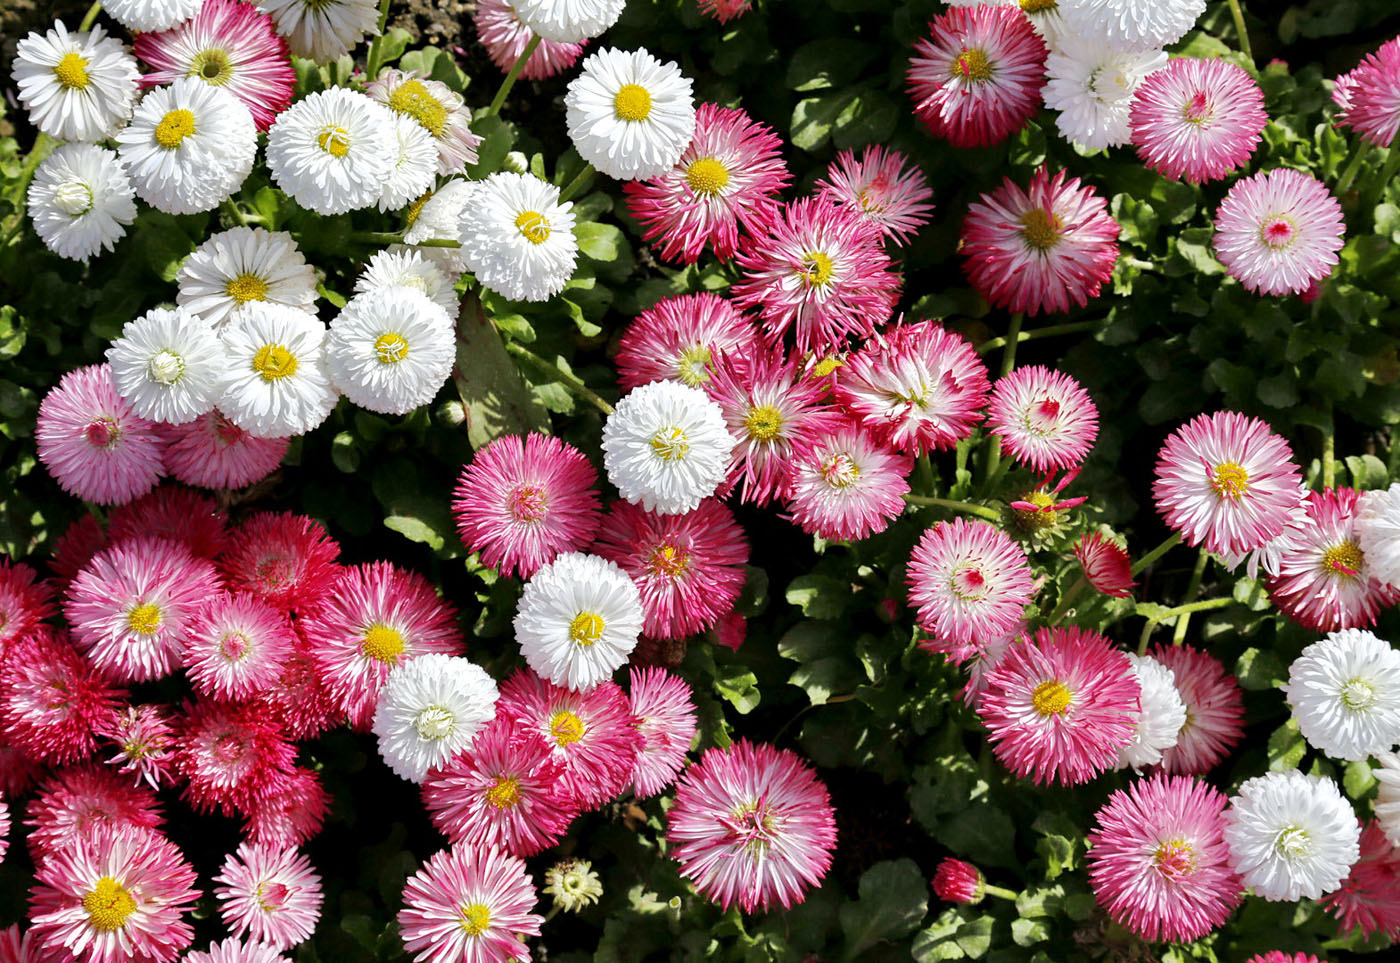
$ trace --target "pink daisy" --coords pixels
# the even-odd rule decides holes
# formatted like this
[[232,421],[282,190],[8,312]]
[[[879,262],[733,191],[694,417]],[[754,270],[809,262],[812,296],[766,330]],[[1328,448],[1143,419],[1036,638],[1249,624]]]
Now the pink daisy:
[[227,515],[211,498],[178,485],[163,485],[149,494],[113,509],[109,515],[107,537],[110,542],[142,536],[155,536],[185,545],[194,556],[207,559],[216,559],[227,546]]
[[935,136],[947,138],[955,147],[983,147],[993,145],[1022,129],[1040,105],[1048,47],[1035,31],[1027,17],[1013,7],[985,5],[953,7],[929,23],[930,37],[919,42],[908,69],[908,85],[915,104],[915,113]]
[[1339,202],[1321,181],[1297,170],[1280,168],[1236,181],[1216,211],[1214,248],[1230,275],[1252,293],[1278,296],[1302,292],[1329,275],[1337,263],[1346,230]]
[[918,624],[951,649],[959,662],[967,656],[959,650],[1008,634],[1019,624],[1026,606],[1033,600],[1035,591],[1025,550],[1002,530],[985,522],[957,518],[950,522],[939,522],[925,532],[910,557],[907,573],[910,603],[916,607]]
[[164,459],[165,441],[158,424],[139,417],[116,392],[109,364],[101,364],[69,371],[45,396],[40,405],[34,435],[39,459],[64,491],[80,499],[106,505],[123,503],[150,491],[165,472]]
[[1170,59],[1166,65],[1147,76],[1137,87],[1130,108],[1131,141],[1146,165],[1166,177],[1197,183],[1221,178],[1249,160],[1268,121],[1262,91],[1245,70],[1225,60],[1184,58]]
[[626,392],[654,381],[672,380],[703,389],[709,382],[719,356],[730,353],[746,356],[751,352],[757,337],[757,330],[751,319],[741,313],[728,301],[710,292],[663,298],[637,316],[621,338],[616,359],[619,387]]
[[[1400,36],[1383,44],[1378,50],[1364,58],[1360,65],[1347,76],[1349,81],[1344,95],[1346,99],[1339,123],[1354,130],[1366,140],[1378,146],[1390,147],[1400,125]],[[1342,91],[1342,78],[1338,78],[1338,91]]]
[[690,687],[683,679],[660,668],[631,668],[629,672],[629,702],[637,723],[641,739],[633,773],[632,790],[637,799],[654,796],[672,783],[686,764],[688,752],[697,730],[697,720]]
[[36,883],[31,890],[31,934],[48,949],[64,948],[87,963],[123,963],[133,959],[162,963],[175,960],[191,941],[194,933],[182,915],[193,908],[200,892],[195,888],[196,874],[174,844],[156,832],[130,830],[77,837],[36,869]]
[[156,795],[150,788],[137,784],[98,764],[89,763],[61,770],[45,780],[28,806],[25,824],[30,830],[27,841],[36,862],[41,862],[59,850],[101,832],[109,833],[123,830],[156,831],[163,825],[164,819]]
[[296,79],[286,40],[275,31],[271,17],[252,4],[236,0],[206,0],[195,16],[166,31],[136,33],[133,46],[137,57],[155,69],[141,78],[144,86],[166,85],[186,76],[197,76],[232,93],[252,112],[258,131],[267,131],[277,114],[289,106]]
[[230,591],[253,593],[280,609],[303,613],[315,605],[336,586],[338,547],[319,523],[307,517],[288,513],[259,513],[249,517],[232,531],[229,547],[220,561],[221,572]]
[[[504,73],[508,73],[534,34],[521,22],[508,0],[478,0],[474,20],[477,35],[494,64]],[[542,80],[565,71],[574,65],[587,43],[564,43],[542,40],[518,76],[527,80]]]
[[1243,899],[1243,884],[1229,866],[1229,852],[1223,834],[1226,796],[1207,784],[1187,777],[1158,775],[1133,782],[1127,791],[1116,790],[1095,816],[1096,827],[1089,835],[1088,871],[1095,896],[1110,918],[1144,940],[1196,941],[1221,926]]
[[785,498],[793,520],[806,532],[833,541],[854,541],[882,531],[904,511],[903,495],[910,491],[907,478],[914,464],[911,458],[882,446],[858,425],[849,422],[793,457]]
[[1170,435],[1159,453],[1152,496],[1167,525],[1180,533],[1188,546],[1202,544],[1213,554],[1232,556],[1252,551],[1284,531],[1297,504],[1300,475],[1288,444],[1260,420],[1229,411],[1200,415]]
[[290,443],[289,438],[255,438],[215,410],[179,426],[162,426],[167,445],[165,463],[171,475],[186,484],[212,489],[239,489],[265,478],[279,467]]
[[1091,450],[1098,433],[1098,411],[1091,398],[1075,379],[1061,372],[1036,365],[1016,369],[998,380],[992,390],[988,414],[992,434],[1001,436],[1001,450],[1042,475],[1078,466]]
[[530,960],[530,952],[522,938],[539,935],[543,917],[531,912],[536,904],[536,892],[523,860],[491,847],[455,846],[432,855],[426,865],[406,881],[403,895],[404,907],[397,916],[405,947],[417,963],[497,963],[513,959]]
[[723,24],[749,10],[751,6],[752,0],[698,0],[698,7],[701,12]]
[[1359,926],[1363,938],[1369,938],[1373,933],[1380,932],[1393,942],[1400,937],[1400,850],[1392,845],[1376,819],[1364,821],[1360,839],[1360,858],[1353,864],[1349,876],[1340,888],[1322,897],[1319,904],[1338,920],[1343,934]]
[[460,656],[464,648],[455,608],[439,598],[433,586],[422,576],[383,561],[344,569],[325,599],[299,622],[311,655],[338,710],[348,716],[351,727],[359,731],[369,731],[380,691],[391,669],[419,655],[432,652]]
[[880,442],[913,455],[950,448],[971,435],[976,424],[981,421],[989,386],[986,368],[969,342],[933,321],[893,325],[849,356],[835,373],[834,400],[859,418],[865,428]]
[[260,701],[266,706],[280,727],[291,737],[298,740],[313,738],[331,728],[338,722],[336,706],[325,685],[305,639],[297,631],[294,649],[284,658],[279,676],[260,697]]
[[838,349],[848,335],[868,336],[891,316],[901,283],[884,249],[879,229],[860,215],[823,197],[806,197],[784,205],[765,236],[747,240],[737,258],[743,277],[731,287],[731,295],[738,308],[757,308],[768,338],[776,343],[792,329],[798,349],[805,353]]
[[962,252],[966,259],[963,267],[975,289],[997,308],[1030,314],[1067,312],[1072,304],[1082,308],[1110,278],[1118,255],[1119,224],[1108,214],[1106,199],[1062,170],[1051,178],[1046,168],[1040,167],[1025,190],[1006,177],[999,188],[983,196],[970,206],[962,227]]
[[1098,633],[1076,627],[1037,630],[1033,638],[1015,641],[985,678],[985,689],[975,709],[988,728],[997,758],[1019,777],[1030,776],[1035,784],[1077,785],[1116,765],[1120,750],[1132,742],[1140,714],[1140,687],[1128,658]]
[[245,839],[252,844],[280,849],[298,846],[308,841],[320,831],[330,806],[330,797],[314,772],[297,766],[289,772],[277,772],[263,787],[256,806],[251,813],[246,814]]
[[268,945],[277,950],[284,950],[309,939],[320,917],[322,901],[321,880],[306,857],[293,848],[276,848],[243,842],[225,861],[220,873],[212,881],[221,884],[212,891],[221,902],[220,913],[225,926],[231,934]]
[[682,876],[725,910],[735,903],[745,912],[770,909],[775,903],[785,908],[804,901],[806,889],[821,882],[829,868],[836,839],[834,813],[826,788],[796,753],[740,739],[729,747],[708,749],[699,763],[684,770],[677,785],[674,805],[667,813],[667,839]]
[[72,523],[55,541],[53,547],[53,555],[49,561],[49,568],[54,573],[53,584],[57,591],[65,594],[71,581],[96,553],[107,545],[107,537],[103,525],[92,514],[85,514]]
[[129,538],[98,553],[71,583],[63,606],[78,647],[113,679],[123,682],[149,681],[163,677],[179,666],[183,648],[188,639],[191,621],[202,605],[220,590],[220,580],[212,562],[194,557],[185,546],[160,537]]
[[1274,950],[1248,958],[1244,963],[1327,963],[1314,955],[1302,952],[1288,953],[1282,951]]
[[221,942],[211,943],[205,951],[192,951],[183,958],[185,963],[289,963],[286,957],[281,955],[272,947],[256,943],[244,943],[237,939],[230,938]]
[[552,744],[537,732],[528,729],[516,731],[514,725],[499,717],[479,732],[468,751],[460,752],[441,769],[431,769],[423,782],[422,796],[433,823],[452,843],[474,848],[496,847],[517,856],[528,857],[557,844],[580,809],[563,781],[564,761],[552,751]]
[[554,437],[533,432],[523,437],[502,435],[483,447],[463,470],[455,490],[452,508],[461,539],[470,551],[479,552],[482,563],[505,574],[528,578],[560,554],[584,550],[596,534],[600,521],[600,499],[595,487],[598,478],[592,465],[580,450]]
[[4,660],[8,648],[18,639],[32,632],[44,621],[56,613],[52,588],[44,582],[37,581],[38,572],[26,565],[11,562],[8,558],[0,558],[0,663]]
[[935,894],[940,900],[962,904],[970,904],[979,902],[985,897],[985,880],[980,870],[971,864],[952,858],[945,858],[938,864],[932,884]]
[[17,923],[0,930],[0,963],[66,963],[72,959],[72,955],[60,950],[49,950],[40,946],[37,938],[31,931],[22,933]]
[[227,703],[209,700],[202,700],[187,706],[179,727],[180,738],[175,760],[176,770],[188,781],[183,795],[199,812],[218,807],[227,814],[233,812],[248,814],[259,806],[265,792],[275,785],[281,774],[291,771],[296,749],[256,703]]
[[920,228],[929,222],[933,210],[932,193],[922,172],[914,162],[901,152],[873,144],[863,150],[858,160],[852,150],[842,150],[828,167],[825,177],[813,185],[818,195],[828,197],[838,205],[852,209],[877,226],[885,237],[901,245],[907,243]]
[[780,153],[782,141],[769,127],[753,120],[742,110],[704,102],[697,107],[693,139],[672,169],[645,182],[631,181],[622,185],[630,212],[644,228],[643,240],[661,242],[659,254],[664,260],[695,263],[708,243],[721,261],[728,261],[738,249],[741,226],[749,235],[765,234],[779,208],[775,197],[791,179]]
[[147,704],[136,706],[127,706],[109,715],[105,720],[94,726],[94,732],[113,745],[117,751],[106,762],[117,767],[119,772],[131,774],[154,789],[170,784],[176,746],[176,737],[165,707],[156,705]]
[[1156,645],[1150,652],[1151,657],[1173,672],[1175,686],[1187,709],[1186,720],[1179,732],[1176,744],[1162,753],[1161,767],[1165,772],[1188,775],[1204,775],[1227,757],[1243,738],[1243,709],[1241,688],[1217,658],[1188,645],[1172,646]]
[[1130,558],[1122,547],[1099,532],[1085,533],[1074,546],[1074,555],[1082,570],[1084,579],[1097,591],[1115,598],[1131,598],[1133,585]]
[[31,759],[52,765],[61,765],[87,758],[98,745],[92,728],[111,713],[125,691],[115,687],[68,642],[67,636],[43,626],[11,646],[4,662],[0,664],[0,734]]
[[565,768],[559,780],[578,806],[586,811],[600,807],[624,791],[630,782],[640,739],[625,692],[610,680],[582,693],[555,686],[529,670],[518,670],[501,685],[496,714],[512,725],[541,735]]
[[228,700],[239,700],[254,697],[271,687],[279,678],[285,661],[297,646],[297,638],[285,614],[253,595],[222,592],[210,598],[191,622],[183,654],[183,661],[195,690],[205,695]]

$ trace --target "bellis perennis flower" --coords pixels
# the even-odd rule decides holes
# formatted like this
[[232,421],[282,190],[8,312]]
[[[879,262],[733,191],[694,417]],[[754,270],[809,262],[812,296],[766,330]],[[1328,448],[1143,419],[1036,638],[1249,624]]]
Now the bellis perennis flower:
[[683,76],[675,63],[658,61],[644,49],[630,52],[607,48],[594,53],[583,64],[580,73],[569,85],[565,99],[568,134],[581,157],[604,173],[623,180],[653,178],[674,167],[691,141],[697,123],[690,79]]
[[1351,805],[1333,780],[1294,771],[1271,772],[1248,779],[1240,787],[1226,814],[1225,838],[1230,849],[1230,865],[1257,896],[1270,901],[1313,899],[1337,889],[1359,855],[1360,826]]

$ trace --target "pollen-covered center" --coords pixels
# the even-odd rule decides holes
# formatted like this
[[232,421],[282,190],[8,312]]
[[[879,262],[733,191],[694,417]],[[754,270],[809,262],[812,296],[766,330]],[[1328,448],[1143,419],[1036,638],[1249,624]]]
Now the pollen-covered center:
[[405,213],[406,223],[409,227],[413,226],[428,200],[434,195],[435,191],[429,190],[424,193],[413,201],[407,208]]
[[979,48],[964,48],[952,62],[949,69],[950,75],[967,81],[982,82],[990,80],[994,73],[994,68],[985,51]]
[[630,122],[638,122],[647,119],[651,112],[652,102],[651,96],[645,88],[636,84],[626,84],[620,88],[614,98],[614,112],[618,119]]
[[70,51],[64,55],[52,69],[55,77],[63,88],[71,90],[83,90],[89,86],[90,81],[87,69],[88,62],[77,53]]
[[837,453],[828,460],[822,463],[820,467],[820,473],[827,484],[834,488],[844,489],[856,483],[860,478],[861,470],[858,464],[847,453]]
[[1047,717],[1060,714],[1066,711],[1072,701],[1072,695],[1069,689],[1061,682],[1057,680],[1048,680],[1039,684],[1033,691],[1031,701],[1033,709],[1043,717]]
[[1290,218],[1281,214],[1276,214],[1265,219],[1260,227],[1259,236],[1260,242],[1272,249],[1281,249],[1290,246],[1297,238],[1299,233],[1297,224]]
[[155,129],[154,138],[158,145],[168,151],[177,148],[184,139],[195,132],[195,116],[190,110],[179,108],[167,112]]
[[1059,242],[1061,234],[1057,218],[1043,208],[1037,207],[1027,211],[1020,218],[1022,238],[1027,245],[1035,250],[1044,251],[1051,249]]
[[651,448],[657,457],[668,461],[685,459],[690,449],[688,440],[681,428],[674,426],[660,429],[653,436],[650,442]]
[[461,907],[459,911],[461,917],[460,928],[469,936],[479,936],[489,928],[491,921],[490,909],[485,905],[480,903],[470,903]]
[[832,258],[824,252],[818,251],[809,251],[800,256],[801,265],[798,272],[808,286],[822,287],[830,283],[834,270],[834,264]]
[[266,382],[271,383],[292,376],[298,368],[298,360],[284,345],[274,343],[262,346],[255,354],[252,363],[252,369]]
[[545,217],[539,211],[527,210],[520,213],[515,220],[515,226],[519,231],[531,244],[538,245],[544,243],[550,235],[551,230]]
[[127,615],[128,626],[132,632],[147,635],[155,633],[159,628],[162,622],[162,615],[160,607],[152,603],[142,603],[132,608]]
[[579,742],[585,734],[585,727],[583,721],[575,714],[567,710],[560,710],[553,715],[550,724],[550,732],[557,744],[563,746]]
[[1313,847],[1312,841],[1308,832],[1304,829],[1295,825],[1288,825],[1277,835],[1275,842],[1275,848],[1278,853],[1286,858],[1293,859],[1303,857],[1309,854]]
[[455,715],[448,709],[440,706],[430,705],[420,710],[415,717],[414,726],[420,737],[428,741],[438,741],[452,734],[456,726]]
[[1352,711],[1363,711],[1370,708],[1376,702],[1376,694],[1372,685],[1364,679],[1356,678],[1346,682],[1340,689],[1340,700],[1345,709]]
[[225,293],[240,305],[252,301],[265,301],[268,289],[268,283],[262,278],[249,272],[243,272],[228,280],[225,286]]
[[647,566],[652,575],[666,577],[675,577],[683,574],[688,570],[689,554],[682,547],[668,543],[664,543],[651,551]]
[[1364,561],[1364,555],[1358,546],[1348,541],[1327,549],[1323,554],[1321,566],[1325,572],[1351,578],[1358,576]]
[[386,664],[394,664],[407,645],[402,633],[387,625],[376,623],[367,629],[362,639],[361,648],[365,657],[374,659]]
[[162,350],[154,355],[147,364],[147,373],[151,380],[157,383],[168,386],[177,383],[181,378],[185,370],[185,362],[180,355],[168,350]]
[[606,623],[601,615],[591,612],[579,612],[570,624],[569,633],[570,638],[581,647],[591,647],[602,637]]
[[348,153],[351,143],[349,132],[343,128],[332,125],[328,125],[321,130],[317,137],[317,143],[323,151],[337,158],[342,158]]
[[55,193],[54,200],[58,207],[66,214],[73,217],[78,217],[88,212],[93,206],[93,192],[87,184],[79,181],[74,181],[63,184]]
[[701,387],[710,380],[708,367],[712,359],[712,353],[708,346],[697,343],[685,347],[679,354],[676,364],[676,373],[682,382],[692,387]]
[[211,86],[221,86],[233,78],[234,71],[227,51],[217,48],[211,48],[197,52],[191,60],[186,76],[198,76]]
[[1042,13],[1057,9],[1057,0],[1020,0],[1020,6],[1023,11],[1029,14]]
[[522,485],[514,490],[510,497],[509,512],[514,520],[520,522],[536,522],[542,520],[547,512],[547,494],[543,488],[527,485]]
[[395,89],[388,99],[388,106],[398,113],[410,116],[426,129],[436,138],[441,138],[446,131],[448,115],[447,109],[431,95],[423,83],[417,80],[409,80]]
[[703,157],[694,161],[687,167],[686,176],[687,183],[693,192],[698,194],[711,195],[717,194],[728,185],[730,178],[729,172],[723,163],[714,157]]
[[1195,872],[1196,856],[1189,842],[1183,839],[1174,839],[1160,843],[1153,855],[1153,861],[1159,874],[1168,879],[1176,879],[1188,876]]
[[1221,498],[1238,499],[1248,493],[1250,476],[1247,470],[1236,462],[1226,462],[1216,465],[1210,472],[1210,485]]
[[508,776],[502,776],[497,778],[495,783],[486,792],[485,797],[487,802],[495,808],[500,809],[510,808],[518,804],[521,798],[520,787],[518,780]]
[[98,880],[94,889],[83,896],[82,905],[87,914],[90,925],[96,930],[106,932],[120,929],[124,926],[127,919],[136,909],[135,901],[128,891],[114,877],[104,876]]
[[388,332],[378,336],[373,345],[373,349],[378,360],[381,364],[394,364],[403,360],[409,352],[409,344],[401,334],[394,332]]
[[751,408],[744,421],[745,427],[751,439],[761,442],[769,442],[780,434],[784,423],[784,419],[780,411],[772,405],[762,405]]

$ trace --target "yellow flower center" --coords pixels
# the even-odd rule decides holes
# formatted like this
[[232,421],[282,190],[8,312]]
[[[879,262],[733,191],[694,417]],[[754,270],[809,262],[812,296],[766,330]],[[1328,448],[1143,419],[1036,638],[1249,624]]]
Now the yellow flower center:
[[769,442],[780,434],[784,421],[782,414],[774,406],[768,405],[752,407],[744,422],[745,426],[751,439],[761,442]]
[[1025,495],[1021,500],[1035,506],[1035,510],[1013,509],[1013,513],[1017,521],[1026,527],[1034,529],[1052,529],[1059,521],[1059,512],[1051,509],[1056,500],[1043,490],[1036,490]]
[[1249,475],[1246,469],[1237,463],[1227,462],[1216,466],[1211,474],[1210,481],[1211,486],[1221,498],[1237,499],[1241,497],[1249,490]]
[[848,455],[844,453],[839,453],[820,466],[820,471],[827,484],[838,489],[844,489],[855,483],[860,478],[861,470],[858,464]]
[[350,146],[349,132],[342,128],[333,126],[327,126],[318,134],[317,141],[321,149],[337,158],[343,157],[348,153]]
[[1196,858],[1193,849],[1185,839],[1174,839],[1160,843],[1152,857],[1158,873],[1169,879],[1181,878],[1190,875],[1195,869]]
[[129,628],[134,632],[146,635],[155,633],[159,628],[162,622],[162,615],[161,610],[157,605],[150,603],[143,603],[132,608],[129,612],[127,617]]
[[618,119],[630,122],[637,122],[647,119],[651,111],[652,100],[649,92],[638,84],[626,84],[620,88],[614,99],[614,105],[615,115]]
[[378,623],[373,625],[365,632],[361,647],[365,657],[375,659],[385,664],[394,664],[406,645],[403,635],[391,627]]
[[715,195],[729,184],[729,172],[722,162],[713,157],[704,157],[694,161],[687,167],[686,180],[692,191],[698,194]]
[[398,333],[390,332],[381,335],[374,341],[374,350],[379,361],[383,364],[394,364],[404,359],[409,351],[408,342]]
[[231,79],[234,73],[232,69],[228,54],[225,50],[213,48],[199,51],[192,59],[186,76],[198,76],[211,86],[221,86]]
[[194,115],[190,110],[180,108],[167,112],[157,126],[153,137],[159,146],[167,150],[172,150],[179,146],[183,139],[195,132]]
[[486,791],[486,801],[495,808],[500,809],[510,808],[518,804],[520,800],[520,789],[518,780],[504,776],[498,778],[494,785]]
[[225,293],[240,305],[252,301],[265,301],[268,288],[268,283],[260,277],[251,273],[243,272],[228,281],[225,286]]
[[547,515],[548,496],[543,488],[526,485],[516,489],[509,499],[509,510],[512,518],[521,522],[538,522]]
[[1054,247],[1060,239],[1059,227],[1056,219],[1048,212],[1042,208],[1033,208],[1020,217],[1023,241],[1030,247],[1043,251]]
[[1364,556],[1358,546],[1351,542],[1344,542],[1325,551],[1322,560],[1322,568],[1326,573],[1352,578],[1358,576],[1364,562]]
[[678,358],[676,372],[682,382],[692,387],[700,387],[711,379],[706,368],[713,358],[709,347],[697,343],[682,350]]
[[1021,9],[1028,14],[1042,13],[1057,9],[1057,0],[1020,0]]
[[111,876],[103,876],[97,882],[95,888],[83,897],[82,904],[88,915],[90,925],[96,930],[106,932],[121,929],[130,915],[136,910],[136,903],[128,891]]
[[652,438],[650,443],[655,455],[664,460],[677,460],[684,459],[688,453],[690,447],[682,430],[678,427],[660,429]]
[[448,114],[447,108],[434,98],[424,85],[419,80],[410,80],[400,85],[389,97],[388,106],[396,112],[410,116],[426,129],[436,138],[441,138],[446,131]]
[[515,225],[521,234],[531,243],[537,245],[544,243],[549,238],[551,231],[549,225],[542,213],[531,210],[526,210],[519,214],[515,221]]
[[674,577],[684,574],[688,568],[688,553],[679,547],[671,544],[663,544],[652,551],[648,566],[653,575],[665,577]]
[[844,366],[844,362],[838,356],[832,355],[823,358],[817,363],[813,369],[813,375],[819,378],[823,378],[828,376],[838,368]]
[[293,375],[298,367],[297,358],[284,346],[276,343],[264,345],[256,353],[252,362],[252,369],[261,376],[264,381],[270,383]]
[[1071,692],[1064,684],[1056,680],[1049,680],[1038,685],[1032,693],[1032,706],[1039,715],[1046,717],[1063,713],[1068,707],[1072,700]]
[[470,903],[461,907],[459,911],[461,918],[460,926],[465,933],[470,936],[478,936],[485,932],[490,925],[491,919],[489,909],[486,905],[479,903]]
[[435,191],[429,190],[413,201],[406,210],[406,224],[411,227],[416,221],[426,203],[433,195]]
[[582,739],[585,733],[585,727],[581,719],[575,714],[567,710],[561,710],[552,716],[550,730],[557,744],[562,746],[578,742]]
[[58,63],[52,69],[55,76],[61,86],[66,89],[75,90],[82,90],[87,88],[90,82],[86,68],[88,62],[76,52],[69,52],[62,57]]
[[833,261],[826,253],[818,251],[804,253],[801,257],[802,265],[798,272],[803,276],[804,283],[810,286],[823,287],[830,281],[834,268]]
[[951,63],[949,70],[951,76],[972,82],[984,82],[990,80],[994,73],[993,67],[985,52],[977,48],[966,48]]
[[600,639],[605,629],[605,621],[599,614],[588,612],[581,612],[571,622],[569,632],[570,638],[581,647],[590,647]]

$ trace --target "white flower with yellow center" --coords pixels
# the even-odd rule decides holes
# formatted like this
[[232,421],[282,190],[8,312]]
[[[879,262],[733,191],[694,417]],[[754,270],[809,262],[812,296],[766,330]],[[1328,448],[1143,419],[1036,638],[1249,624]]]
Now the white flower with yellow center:
[[279,115],[269,131],[265,158],[276,184],[302,206],[323,215],[339,214],[375,204],[399,157],[391,111],[358,92],[339,87],[312,93]]
[[411,247],[430,240],[447,240],[461,242],[460,215],[469,198],[481,183],[454,177],[412,202],[405,211],[407,226],[404,236],[404,243],[438,266],[454,283],[467,268],[460,247]]
[[645,619],[640,592],[629,576],[617,564],[599,557],[576,552],[562,555],[535,573],[526,584],[514,619],[515,636],[528,665],[539,675],[557,685],[576,691],[585,691],[610,678],[613,672],[624,664],[637,643]]
[[703,499],[713,494],[725,477],[735,438],[728,432],[721,407],[700,389],[670,381],[657,381],[635,389],[622,398],[605,423],[602,440],[606,473],[624,499],[659,514],[682,514],[694,510]]
[[396,152],[396,160],[382,185],[376,206],[381,211],[399,210],[429,191],[436,180],[437,150],[431,135],[409,116],[394,114],[391,122],[392,134]]
[[167,30],[192,17],[200,10],[204,0],[104,0],[103,8],[106,13],[131,31],[151,32]]
[[560,203],[558,188],[531,175],[499,172],[474,185],[461,210],[458,225],[462,244],[461,255],[466,269],[472,271],[481,284],[511,300],[544,301],[559,293],[572,275],[577,261],[577,241],[573,232],[575,221],[571,202]]
[[257,0],[257,7],[271,16],[276,31],[287,39],[289,48],[294,55],[325,63],[336,59],[356,47],[365,36],[378,34],[378,4],[373,0]]
[[305,260],[291,234],[247,227],[236,227],[211,235],[184,260],[177,276],[177,303],[210,324],[216,333],[250,306],[259,303],[278,303],[315,315],[316,272]]
[[425,257],[421,251],[404,248],[380,251],[371,257],[362,274],[355,282],[354,291],[359,294],[385,287],[406,287],[422,292],[446,311],[451,318],[457,318],[459,304],[453,281],[434,262]]
[[325,358],[326,327],[306,312],[275,303],[259,301],[221,331],[225,365],[221,373],[218,409],[234,424],[256,437],[275,438],[306,433],[324,421],[339,399],[330,381]]
[[399,116],[411,119],[432,138],[436,172],[445,175],[461,173],[466,165],[477,163],[476,149],[482,138],[470,130],[471,116],[462,96],[441,82],[420,78],[415,71],[406,72],[391,68],[382,71],[378,79],[366,85],[366,95],[388,107]]
[[224,350],[207,323],[183,309],[156,308],[125,324],[120,337],[111,344],[106,353],[118,394],[143,418],[174,425],[187,423],[212,410],[217,398],[219,373],[224,363]]
[[1240,875],[1243,884],[1264,900],[1281,901],[1317,898],[1340,887],[1359,855],[1360,826],[1350,803],[1344,798],[1334,780],[1293,771],[1271,772],[1244,781],[1225,814],[1224,836],[1229,849],[1230,868]]
[[172,214],[189,214],[211,210],[239,188],[251,170],[257,147],[257,131],[249,109],[226,89],[210,86],[198,77],[184,77],[167,86],[153,89],[139,103],[128,126],[116,135],[119,155],[126,164],[137,195],[157,209]]
[[120,41],[106,36],[101,25],[86,33],[70,33],[62,22],[57,22],[46,34],[31,33],[17,44],[12,74],[18,88],[18,98],[28,111],[31,123],[42,132],[60,140],[90,142],[106,139],[115,133],[131,115],[138,92],[139,69],[136,61]]
[[692,139],[696,122],[691,82],[674,62],[660,62],[644,49],[632,52],[608,48],[595,52],[584,63],[580,74],[569,84],[565,99],[568,133],[580,155],[599,170],[615,178],[645,180],[673,169]]
[[28,189],[27,207],[36,232],[50,250],[63,257],[85,261],[102,250],[112,250],[117,240],[125,235],[124,225],[132,223],[137,214],[133,191],[124,165],[113,151],[90,144],[63,144],[41,162]]
[[403,287],[386,287],[355,296],[331,324],[327,347],[327,361],[333,385],[360,407],[386,414],[404,414],[431,401],[450,373],[456,348],[454,324],[445,311],[422,292]]
[[397,775],[411,782],[421,783],[430,769],[443,765],[457,753],[470,748],[478,732],[495,717],[495,704],[499,694],[494,681],[483,669],[464,658],[430,652],[412,659],[392,669],[379,695],[372,725],[383,760]]
[[511,6],[521,23],[546,40],[558,43],[580,43],[600,35],[617,22],[625,6],[625,0],[513,0]]
[[1336,759],[1365,760],[1369,755],[1391,751],[1400,739],[1400,652],[1368,630],[1343,629],[1307,646],[1290,667],[1288,681],[1283,688],[1300,731],[1309,744]]

